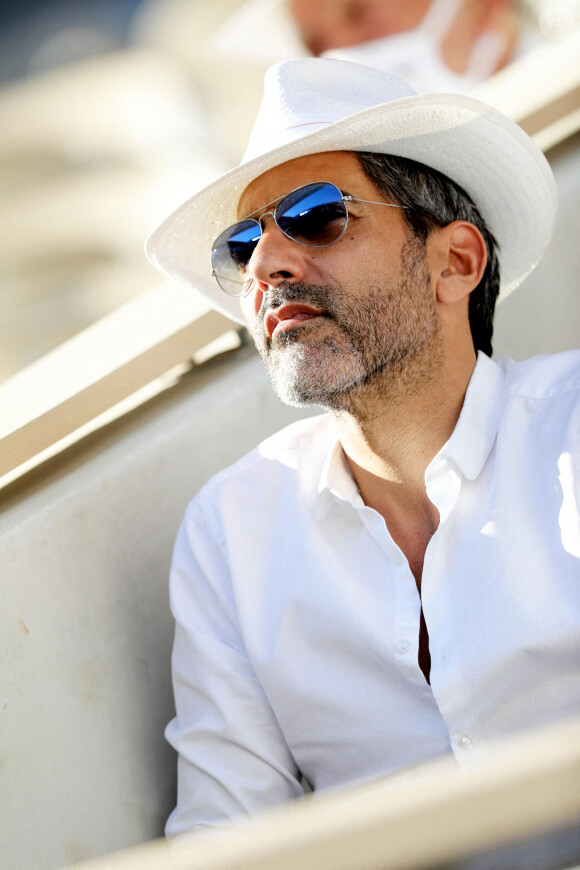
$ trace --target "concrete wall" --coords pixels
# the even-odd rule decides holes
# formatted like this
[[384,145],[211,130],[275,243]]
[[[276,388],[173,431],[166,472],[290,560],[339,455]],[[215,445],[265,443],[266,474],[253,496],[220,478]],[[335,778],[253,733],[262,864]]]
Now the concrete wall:
[[[180,384],[133,414],[90,438],[4,494],[0,526],[0,866],[5,870],[48,870],[159,836],[174,801],[175,758],[163,739],[163,728],[173,713],[169,671],[172,624],[167,601],[167,576],[174,535],[188,500],[213,472],[236,459],[262,438],[299,415],[275,400],[257,357],[247,348],[191,372]],[[578,139],[552,154],[563,206],[552,252],[531,280],[501,305],[497,316],[496,353],[516,357],[574,347],[580,335],[578,215],[580,188]]]
[[167,601],[167,577],[174,536],[187,502],[211,474],[247,451],[260,439],[299,415],[277,402],[255,354],[246,349],[189,374],[178,387],[91,439],[5,499],[0,521],[0,661],[0,866],[5,870],[48,870],[159,836],[174,802],[175,758],[163,738],[163,728],[173,713],[169,663],[173,627]]
[[554,149],[547,155],[555,174],[559,205],[556,227],[549,250],[537,268],[515,292],[498,306],[495,320],[494,343],[494,355],[522,359],[532,355],[578,348],[580,344],[580,133]]

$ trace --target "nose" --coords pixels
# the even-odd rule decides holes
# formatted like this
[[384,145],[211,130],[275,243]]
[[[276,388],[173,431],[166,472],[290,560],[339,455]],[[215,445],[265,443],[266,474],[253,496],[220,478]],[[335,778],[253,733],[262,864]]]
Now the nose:
[[275,287],[283,282],[304,280],[306,268],[306,253],[305,246],[288,238],[277,226],[272,215],[268,214],[261,217],[262,235],[253,252],[247,267],[247,275],[252,281],[250,293],[257,289],[263,294],[269,287]]

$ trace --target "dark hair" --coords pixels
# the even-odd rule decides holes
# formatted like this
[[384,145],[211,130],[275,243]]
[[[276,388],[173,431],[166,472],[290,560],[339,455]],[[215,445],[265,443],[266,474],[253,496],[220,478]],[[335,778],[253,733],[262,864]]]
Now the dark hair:
[[463,220],[472,224],[481,232],[487,247],[488,261],[481,281],[471,293],[469,301],[469,322],[475,350],[480,350],[491,356],[494,312],[500,284],[498,245],[469,195],[457,184],[441,173],[416,161],[390,155],[367,152],[354,152],[367,176],[381,192],[396,203],[408,207],[403,212],[409,226],[416,236],[425,241],[431,232],[456,220]]

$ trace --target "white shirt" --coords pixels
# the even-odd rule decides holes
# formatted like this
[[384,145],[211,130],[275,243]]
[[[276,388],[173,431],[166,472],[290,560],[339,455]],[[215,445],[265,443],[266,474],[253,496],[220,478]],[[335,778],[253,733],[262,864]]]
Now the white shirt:
[[170,585],[176,628],[173,662],[176,715],[166,735],[178,752],[178,804],[166,827],[169,834],[209,825],[301,795],[300,774],[318,789],[384,774],[452,753],[459,763],[499,737],[580,712],[580,353],[573,352],[516,363],[495,363],[480,354],[456,429],[425,471],[426,492],[440,512],[440,523],[426,550],[422,579],[422,596],[431,652],[431,686],[417,664],[421,601],[406,558],[391,537],[381,516],[362,502],[328,415],[294,424],[212,479],[190,504],[176,543]]

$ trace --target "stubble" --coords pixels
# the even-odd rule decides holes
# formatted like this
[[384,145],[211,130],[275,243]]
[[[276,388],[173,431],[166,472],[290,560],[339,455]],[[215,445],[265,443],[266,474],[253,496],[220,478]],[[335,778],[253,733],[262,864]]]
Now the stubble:
[[[407,240],[401,250],[400,280],[396,286],[386,283],[375,283],[354,293],[342,285],[321,286],[298,282],[279,285],[262,304],[274,308],[285,302],[300,302],[316,307],[328,322],[323,323],[318,319],[284,331],[271,341],[260,327],[254,331],[254,339],[278,396],[285,403],[299,407],[318,405],[332,411],[360,414],[377,391],[383,396],[412,390],[420,381],[433,376],[441,362],[441,340],[439,318],[431,290],[424,242],[414,237]],[[263,325],[263,310],[256,321]]]

